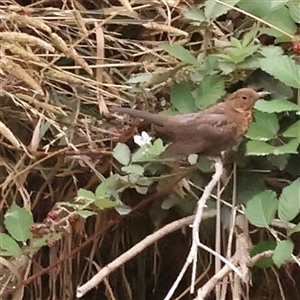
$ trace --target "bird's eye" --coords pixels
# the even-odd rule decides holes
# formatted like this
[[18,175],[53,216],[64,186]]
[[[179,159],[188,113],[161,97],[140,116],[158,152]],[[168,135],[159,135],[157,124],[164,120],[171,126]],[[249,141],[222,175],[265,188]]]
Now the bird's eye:
[[242,96],[243,101],[244,100],[247,100],[247,96]]

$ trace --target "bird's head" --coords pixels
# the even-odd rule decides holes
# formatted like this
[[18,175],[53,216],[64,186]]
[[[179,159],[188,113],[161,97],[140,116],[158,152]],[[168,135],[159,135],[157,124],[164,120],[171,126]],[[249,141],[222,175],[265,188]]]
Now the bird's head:
[[266,92],[257,92],[253,89],[249,88],[242,88],[233,93],[232,94],[232,95],[227,98],[225,102],[229,104],[237,110],[248,111],[248,110],[252,110],[256,101],[261,98],[271,93]]

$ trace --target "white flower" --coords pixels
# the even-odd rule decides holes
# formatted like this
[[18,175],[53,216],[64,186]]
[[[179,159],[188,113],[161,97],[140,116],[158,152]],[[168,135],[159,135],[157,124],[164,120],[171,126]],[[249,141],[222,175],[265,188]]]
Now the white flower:
[[142,135],[135,135],[134,138],[134,142],[141,147],[142,146],[147,144],[151,144],[152,137],[149,136],[147,132],[144,131],[140,134]]

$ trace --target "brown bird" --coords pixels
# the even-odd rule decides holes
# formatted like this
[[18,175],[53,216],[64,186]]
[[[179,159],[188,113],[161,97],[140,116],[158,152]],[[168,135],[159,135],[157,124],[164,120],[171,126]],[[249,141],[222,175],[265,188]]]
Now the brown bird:
[[253,119],[253,108],[256,101],[260,98],[270,93],[267,92],[258,92],[249,88],[244,88],[238,90],[229,96],[222,102],[215,105],[205,110],[195,113],[182,114],[170,116],[160,115],[134,109],[121,107],[111,107],[112,112],[124,113],[150,122],[158,126],[159,131],[163,132],[171,136],[172,142],[161,156],[161,158],[178,157],[188,156],[190,154],[195,154],[209,156],[220,156],[221,152],[229,149],[236,144],[248,130]]

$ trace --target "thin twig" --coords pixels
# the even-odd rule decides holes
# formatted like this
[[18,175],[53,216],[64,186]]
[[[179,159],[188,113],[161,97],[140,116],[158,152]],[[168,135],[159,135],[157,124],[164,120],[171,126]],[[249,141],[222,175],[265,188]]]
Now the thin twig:
[[[77,289],[77,297],[80,298],[86,294],[90,290],[99,284],[105,277],[134,257],[148,247],[166,235],[192,223],[194,219],[194,216],[190,216],[185,218],[175,221],[165,226],[154,233],[148,236],[140,242],[124,253],[103,268],[95,275],[88,281]],[[210,218],[216,215],[213,209],[212,211],[206,212],[203,216],[203,218]]]
[[198,246],[208,251],[214,255],[217,255],[223,261],[237,272],[240,272],[227,260],[219,254],[204,245],[200,242],[199,235],[200,224],[203,217],[203,210],[206,205],[206,202],[212,192],[213,189],[216,185],[220,179],[223,171],[223,165],[221,159],[218,157],[215,161],[215,172],[211,180],[205,188],[202,195],[198,201],[196,215],[192,227],[192,245],[188,256],[185,263],[175,281],[164,300],[169,300],[173,295],[175,291],[187,269],[190,264],[193,263],[192,277],[191,282],[191,293],[194,293],[194,289],[196,274],[197,258]]

